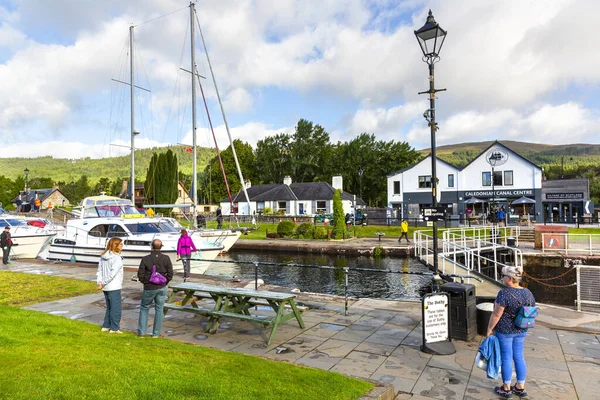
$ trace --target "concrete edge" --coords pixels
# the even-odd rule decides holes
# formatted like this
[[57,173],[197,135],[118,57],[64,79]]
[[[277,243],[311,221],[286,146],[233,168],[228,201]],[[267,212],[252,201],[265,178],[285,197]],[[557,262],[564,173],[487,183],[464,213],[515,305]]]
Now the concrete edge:
[[383,383],[365,379],[370,382],[371,382],[377,385],[373,389],[359,398],[358,400],[394,400],[395,396],[395,392],[393,384],[381,384]]

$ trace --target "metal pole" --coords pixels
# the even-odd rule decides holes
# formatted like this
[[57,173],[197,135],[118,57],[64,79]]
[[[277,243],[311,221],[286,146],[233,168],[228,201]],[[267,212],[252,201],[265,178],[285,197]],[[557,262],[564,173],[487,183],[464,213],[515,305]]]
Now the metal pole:
[[348,314],[348,270],[349,272],[348,267],[344,267],[343,270],[344,270],[345,282],[345,308],[344,315],[347,316]]
[[134,105],[134,36],[133,25],[129,27],[130,35],[130,88],[131,128],[131,159],[130,192],[132,204],[135,205],[135,172],[134,153],[135,149],[134,145],[135,139],[135,128]]
[[192,169],[193,167],[192,176],[192,186],[191,190],[193,198],[192,209],[193,226],[197,229],[197,183],[197,160],[196,121],[196,97],[195,76],[196,72],[194,30],[194,3],[190,2],[190,11],[191,53],[191,75],[192,97],[193,142],[193,160]]
[[[435,115],[435,98],[434,75],[434,61],[432,58],[429,63],[429,74],[430,88],[429,92],[430,100],[430,121],[431,143],[432,169],[431,183],[432,187],[432,203],[434,208],[436,208],[438,204],[437,199],[437,185],[436,162],[436,147],[435,134],[436,130]],[[437,241],[438,235],[437,222],[435,219],[432,223],[433,225],[433,263],[434,269],[433,288],[434,292],[439,291],[440,277],[438,271],[438,245]]]

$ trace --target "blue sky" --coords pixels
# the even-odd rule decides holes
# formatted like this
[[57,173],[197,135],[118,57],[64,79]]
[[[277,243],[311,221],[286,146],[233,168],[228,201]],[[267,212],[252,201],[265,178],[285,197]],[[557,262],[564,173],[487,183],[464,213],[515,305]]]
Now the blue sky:
[[[524,1],[463,0],[276,0],[209,0],[196,6],[233,137],[253,144],[269,135],[292,132],[300,117],[324,126],[332,142],[347,141],[366,131],[383,140],[407,141],[417,149],[429,147],[429,130],[422,116],[429,103],[416,93],[427,89],[427,66],[423,63],[413,31],[423,25],[429,8],[448,35],[436,71],[436,87],[449,89],[437,94],[438,145],[498,139],[557,144],[570,143],[600,143],[600,53],[590,47],[600,3],[592,0],[538,0]],[[127,153],[130,140],[128,87],[110,79],[129,81],[127,50],[129,25],[135,24],[136,50],[136,84],[153,90],[151,94],[136,91],[137,148],[192,142],[190,76],[180,68],[190,69],[188,0],[76,0],[0,0],[0,157],[32,157],[48,155],[65,158],[103,157]],[[220,148],[229,145],[199,37],[196,41],[198,71],[209,79],[203,81]],[[198,144],[212,146],[204,106],[198,92]]]

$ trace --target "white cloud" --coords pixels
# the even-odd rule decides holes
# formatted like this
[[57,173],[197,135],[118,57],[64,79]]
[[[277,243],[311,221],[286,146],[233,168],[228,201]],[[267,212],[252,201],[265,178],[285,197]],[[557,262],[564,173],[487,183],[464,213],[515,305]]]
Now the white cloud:
[[237,88],[229,92],[224,102],[224,107],[229,111],[235,113],[248,111],[252,106],[253,102],[253,98],[251,94],[246,90],[242,88]]

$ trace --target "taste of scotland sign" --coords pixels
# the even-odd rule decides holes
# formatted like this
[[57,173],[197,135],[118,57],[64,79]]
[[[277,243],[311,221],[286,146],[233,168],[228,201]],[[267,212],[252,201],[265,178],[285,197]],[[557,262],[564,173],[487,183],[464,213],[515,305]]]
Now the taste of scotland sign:
[[466,197],[481,197],[504,196],[508,196],[512,197],[521,196],[533,196],[533,189],[524,189],[522,190],[497,190],[491,191],[493,190],[481,191],[466,191],[465,194]]
[[545,197],[549,200],[554,200],[573,199],[583,199],[584,197],[584,193],[582,192],[576,192],[572,193],[546,193]]

